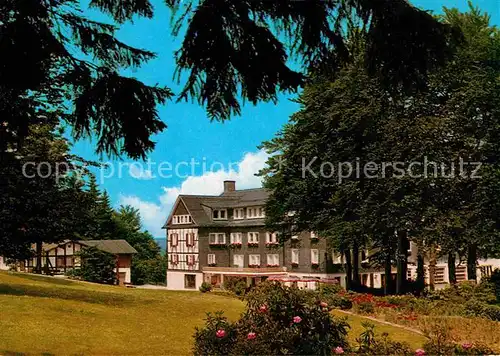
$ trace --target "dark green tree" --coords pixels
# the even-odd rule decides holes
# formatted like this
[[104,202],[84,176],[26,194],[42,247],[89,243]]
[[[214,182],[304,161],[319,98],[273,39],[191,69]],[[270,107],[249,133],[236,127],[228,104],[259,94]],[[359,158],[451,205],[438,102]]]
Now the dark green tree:
[[116,266],[116,258],[110,253],[100,250],[95,247],[88,247],[81,250],[78,255],[81,260],[81,267],[73,272],[75,276],[79,277],[86,281],[105,284],[116,284],[117,280],[116,272],[114,270]]

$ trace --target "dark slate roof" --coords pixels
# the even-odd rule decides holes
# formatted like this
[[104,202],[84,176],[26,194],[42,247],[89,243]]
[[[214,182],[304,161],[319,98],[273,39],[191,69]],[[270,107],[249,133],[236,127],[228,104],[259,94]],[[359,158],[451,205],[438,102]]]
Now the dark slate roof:
[[[255,189],[237,190],[233,192],[227,192],[217,196],[191,195],[179,195],[179,200],[184,203],[195,224],[186,224],[182,226],[187,228],[191,226],[211,226],[215,227],[234,226],[264,226],[264,219],[225,220],[213,221],[211,217],[211,210],[214,208],[233,208],[253,206],[264,205],[270,193],[265,188],[257,188]],[[167,227],[168,219],[163,228]]]
[[83,245],[89,246],[93,246],[103,251],[114,254],[134,254],[138,251],[130,245],[126,240],[120,240],[79,240],[78,242]]

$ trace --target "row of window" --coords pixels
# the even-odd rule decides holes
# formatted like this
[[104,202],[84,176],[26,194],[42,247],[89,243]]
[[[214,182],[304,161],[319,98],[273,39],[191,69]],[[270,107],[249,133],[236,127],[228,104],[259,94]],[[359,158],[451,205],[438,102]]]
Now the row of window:
[[[184,236],[186,244],[186,246],[190,247],[195,246],[195,237],[196,237],[195,233],[191,232],[190,233],[186,233]],[[178,246],[179,240],[179,233],[171,233],[169,236],[169,243],[170,247],[174,247]]]
[[172,218],[172,224],[188,224],[192,223],[192,219],[190,215],[188,214],[184,215],[174,215]]
[[[249,254],[248,257],[248,267],[261,266],[261,254]],[[267,254],[267,266],[279,266],[279,254]],[[233,267],[244,267],[244,263],[245,255],[239,254],[235,254],[233,257]],[[297,265],[299,264],[300,254],[299,249],[291,249],[291,263]],[[309,252],[311,253],[311,264],[319,264],[319,249],[313,249]],[[216,254],[207,254],[207,261],[208,265],[216,265]],[[187,255],[186,263],[189,266],[193,265],[197,262],[195,261],[196,255]],[[172,254],[170,260],[172,264],[177,265],[179,262],[179,254]]]
[[[233,220],[239,220],[247,218],[248,219],[265,218],[265,212],[264,207],[249,207],[245,208],[237,208],[233,209]],[[227,209],[214,209],[212,212],[212,216],[213,220],[227,220],[228,216]]]
[[[226,233],[209,233],[209,244],[216,245],[221,245],[226,244]],[[243,244],[243,232],[231,232],[230,235],[230,244]],[[260,240],[260,236],[259,232],[246,232],[247,238],[247,242],[250,244],[258,244]],[[273,233],[267,232],[266,235],[266,241],[265,239],[266,244],[278,244],[278,237],[277,233]]]
[[[266,258],[267,266],[272,267],[276,267],[280,265],[279,258],[279,254],[267,254]],[[248,267],[258,266],[262,265],[261,264],[261,255],[257,254],[249,254],[248,257]],[[244,255],[233,255],[233,267],[244,267],[244,259],[245,259]],[[216,254],[207,254],[207,261],[208,265],[216,265],[217,261],[216,260]]]

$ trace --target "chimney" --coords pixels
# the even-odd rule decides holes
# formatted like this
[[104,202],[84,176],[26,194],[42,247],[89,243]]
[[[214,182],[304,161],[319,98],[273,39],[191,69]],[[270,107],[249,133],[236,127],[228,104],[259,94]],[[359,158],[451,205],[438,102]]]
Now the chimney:
[[233,192],[236,190],[235,181],[229,180],[227,180],[223,182],[224,184],[224,193]]

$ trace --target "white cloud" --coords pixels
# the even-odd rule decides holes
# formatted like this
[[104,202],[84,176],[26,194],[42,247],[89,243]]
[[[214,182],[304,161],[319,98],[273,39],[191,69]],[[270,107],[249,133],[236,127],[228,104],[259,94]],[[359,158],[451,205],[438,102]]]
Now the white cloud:
[[223,180],[235,180],[237,189],[244,189],[262,187],[261,177],[254,176],[258,171],[264,167],[268,157],[267,153],[261,150],[257,152],[245,154],[241,161],[236,164],[232,165],[226,170],[219,170],[215,172],[208,172],[200,176],[190,176],[183,181],[180,186],[174,187],[163,187],[163,192],[158,198],[158,202],[144,201],[140,197],[133,195],[120,195],[119,203],[123,205],[130,205],[139,209],[143,222],[144,228],[151,232],[156,237],[163,236],[165,231],[161,229],[176,199],[179,194],[218,195],[223,192]]

